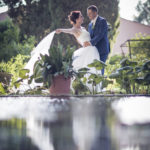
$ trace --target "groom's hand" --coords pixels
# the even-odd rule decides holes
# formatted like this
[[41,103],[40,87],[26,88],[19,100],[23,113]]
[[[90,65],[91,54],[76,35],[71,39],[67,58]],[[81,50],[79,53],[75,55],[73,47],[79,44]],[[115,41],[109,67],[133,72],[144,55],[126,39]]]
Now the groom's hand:
[[86,42],[85,41],[83,45],[84,47],[91,46],[91,43],[87,41]]

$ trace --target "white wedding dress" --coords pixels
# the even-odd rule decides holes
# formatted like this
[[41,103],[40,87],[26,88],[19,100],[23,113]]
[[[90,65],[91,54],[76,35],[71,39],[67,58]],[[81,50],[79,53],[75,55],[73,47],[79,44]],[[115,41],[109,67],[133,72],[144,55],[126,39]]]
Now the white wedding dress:
[[[101,74],[101,71],[99,71],[94,68],[89,68],[87,65],[93,62],[95,59],[100,60],[100,58],[97,48],[94,46],[87,46],[89,47],[84,47],[80,48],[74,52],[73,57],[73,65],[72,63],[74,70],[77,70],[84,67],[88,68],[90,73],[99,74]],[[78,38],[77,39],[79,43],[83,46],[84,42],[89,41],[91,40],[90,33],[84,28],[82,28],[81,32]],[[97,93],[98,92],[102,91],[101,90],[101,83],[96,86]],[[87,83],[87,85],[92,92],[92,85],[91,85]],[[85,78],[88,78],[90,74],[89,74],[85,76],[87,77]]]
[[[94,59],[100,60],[98,59],[100,59],[98,51],[96,47],[94,46],[87,46],[89,47],[84,47],[80,48],[74,52],[73,57],[73,65],[74,69],[78,69],[77,70],[84,67],[87,67],[88,64],[92,63]],[[87,29],[82,28],[82,30],[78,38],[77,39],[79,43],[83,46],[84,42],[89,41],[91,40],[90,35],[88,31],[85,30]]]

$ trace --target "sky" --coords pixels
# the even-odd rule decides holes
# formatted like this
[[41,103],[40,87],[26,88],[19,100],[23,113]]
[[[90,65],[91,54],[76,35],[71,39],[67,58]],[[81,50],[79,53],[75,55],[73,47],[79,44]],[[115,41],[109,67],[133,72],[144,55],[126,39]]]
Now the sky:
[[[135,8],[139,0],[120,0],[119,6],[120,10],[120,17],[121,17],[128,20],[133,20],[134,16],[137,15],[138,15],[138,14]],[[6,10],[8,8],[6,7],[2,8],[0,8],[0,13]],[[142,0],[142,2],[144,2],[147,0]]]
[[139,0],[120,0],[119,6],[120,10],[119,9],[120,15],[120,17],[124,18],[128,20],[133,20],[134,16],[138,15],[138,13],[135,8],[136,8],[136,4],[137,5]]
[[[120,0],[119,6],[120,10],[119,13],[120,11],[120,17],[124,18],[128,20],[133,20],[135,15],[136,17],[138,14],[137,10],[136,12],[136,7],[139,1],[140,0]],[[146,0],[141,0],[143,4]]]

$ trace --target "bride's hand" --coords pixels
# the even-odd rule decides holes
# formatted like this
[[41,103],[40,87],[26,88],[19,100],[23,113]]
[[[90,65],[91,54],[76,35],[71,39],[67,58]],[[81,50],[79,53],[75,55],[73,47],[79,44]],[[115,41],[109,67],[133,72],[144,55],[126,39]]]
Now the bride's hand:
[[91,46],[91,43],[87,41],[86,42],[85,41],[83,45],[84,47]]
[[61,33],[61,29],[56,29],[55,32],[56,30],[56,34],[60,34]]

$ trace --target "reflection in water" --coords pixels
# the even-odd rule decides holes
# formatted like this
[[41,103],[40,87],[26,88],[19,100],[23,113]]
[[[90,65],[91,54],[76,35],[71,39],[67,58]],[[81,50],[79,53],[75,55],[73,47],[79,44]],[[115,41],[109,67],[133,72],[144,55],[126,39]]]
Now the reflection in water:
[[44,126],[44,122],[40,121],[34,120],[34,118],[31,118],[26,120],[27,126],[27,137],[30,137],[31,138],[33,143],[41,150],[54,150],[54,149],[51,138],[50,130],[49,128]]
[[[121,150],[125,149],[134,150],[150,150],[150,123],[148,124],[143,124],[127,125],[123,125],[119,126],[117,130],[118,130],[117,136],[118,140],[119,141],[120,141],[119,145]],[[122,135],[121,137],[120,135],[121,135]],[[119,139],[119,135],[120,137]]]
[[73,125],[73,135],[75,142],[78,147],[78,150],[90,150],[93,143],[95,139],[97,131],[95,130],[99,130],[96,127],[96,117],[94,113],[94,106],[91,100],[93,99],[87,101],[90,101],[87,103],[84,102],[86,101],[82,101],[79,103],[78,101],[73,103],[72,102],[73,115],[72,113]]
[[102,101],[96,102],[98,101],[94,102],[92,97],[87,100],[88,101],[84,100],[80,101],[80,103],[75,101],[72,105],[73,105],[73,127],[74,139],[78,147],[78,150],[97,150],[100,148],[106,150],[110,150],[111,148],[110,141],[110,132],[106,122],[107,116],[107,105],[106,101],[100,100]]
[[[136,101],[132,98],[116,99],[101,97],[84,97],[80,98],[72,97],[68,100],[61,98],[62,99],[43,97],[26,97],[22,98],[3,98],[0,102],[0,150],[101,150],[150,150],[150,114],[142,115],[142,113],[149,113],[150,103],[148,98],[143,99],[143,97],[139,98],[139,96]],[[126,119],[127,113],[129,113],[130,123]],[[142,117],[140,120],[134,113],[138,113],[139,117]],[[131,106],[133,107],[133,111],[131,111]],[[138,111],[137,103],[139,107],[140,107]],[[141,103],[139,105],[139,100]],[[130,111],[128,112],[128,107]]]
[[112,104],[113,109],[115,110],[118,121],[116,121],[116,125],[115,127],[116,133],[116,137],[119,144],[120,150],[150,150],[150,98],[148,97],[131,97],[129,98],[123,98],[118,101],[116,101],[113,103]]
[[[99,131],[97,136],[96,139],[95,143],[93,145],[92,150],[98,150],[100,148],[106,150],[113,150],[113,143],[111,146],[111,144],[113,140],[111,137],[110,130],[110,124],[108,128],[108,121],[107,123],[108,116],[107,112],[108,108],[106,101],[101,101],[101,103],[99,107],[99,109],[98,108],[96,109],[99,110],[99,124],[100,124],[99,127]],[[114,149],[117,150],[117,148]],[[110,119],[110,116],[109,117]]]
[[116,111],[117,115],[121,121],[122,123],[126,124],[131,125],[135,123],[142,123],[149,122],[150,120],[150,98],[148,97],[132,97],[128,98],[122,98],[118,101],[115,101],[112,105],[114,110]]
[[34,146],[31,142],[31,139],[27,137],[26,136],[26,125],[25,120],[16,119],[13,119],[5,121],[0,121],[0,150],[38,150],[38,149],[35,144]]

